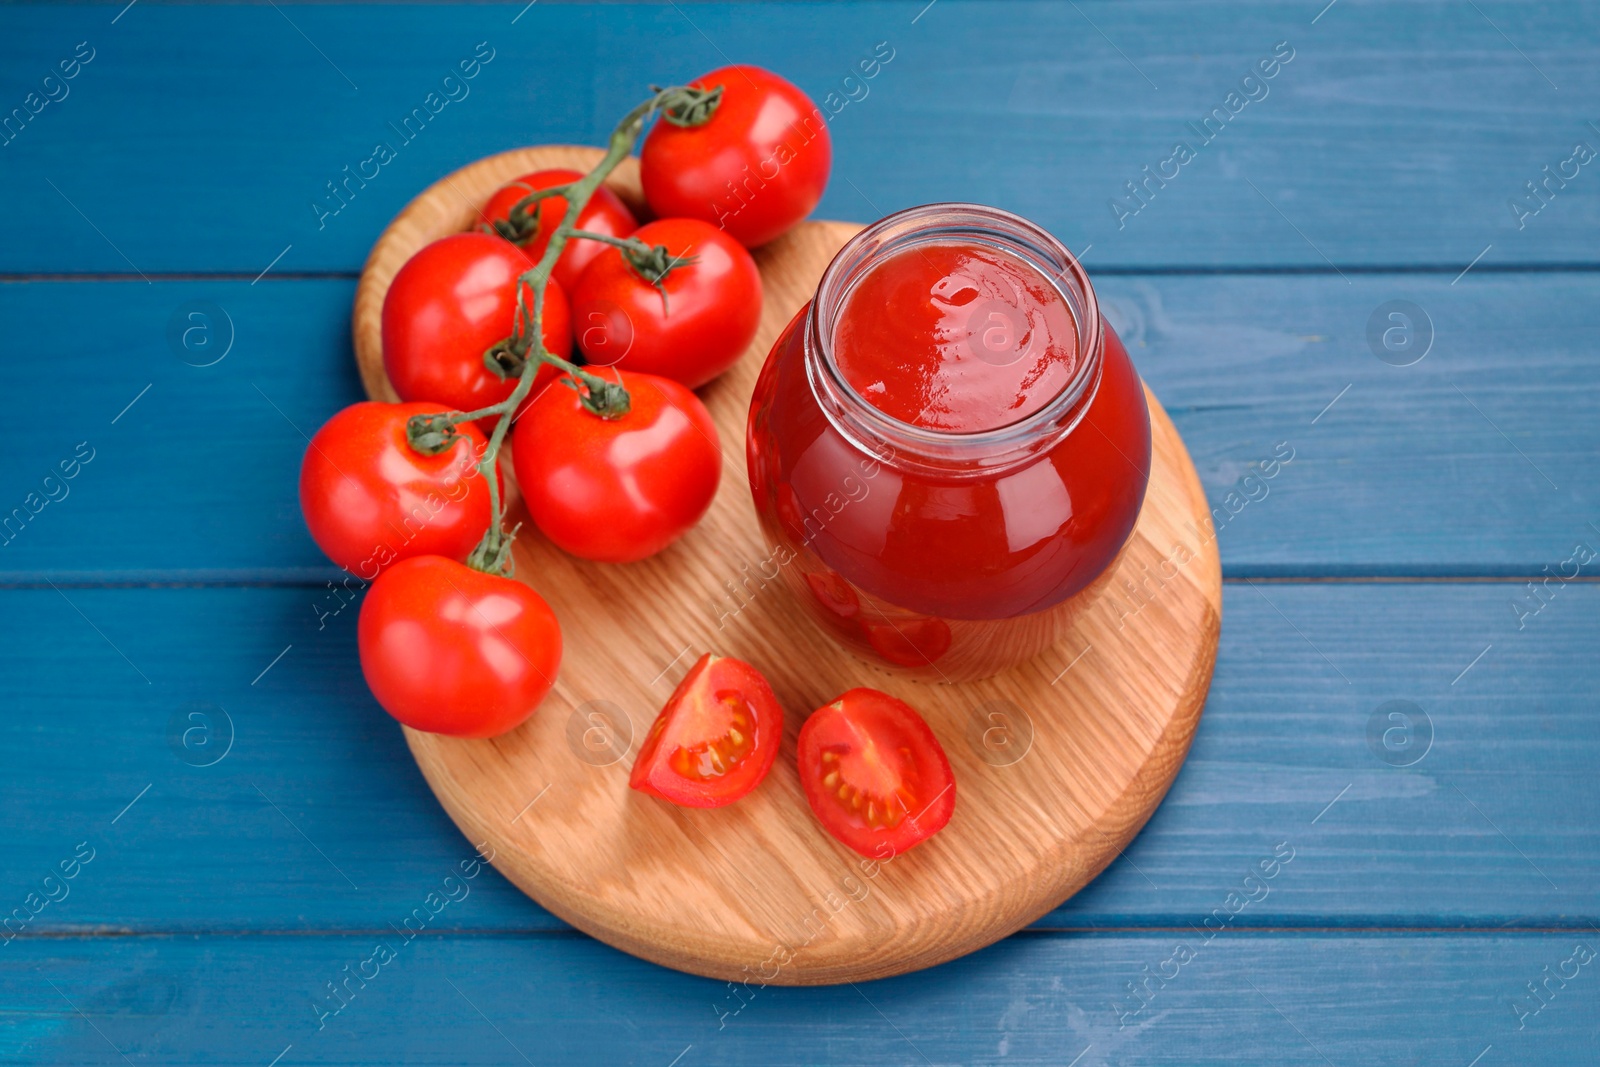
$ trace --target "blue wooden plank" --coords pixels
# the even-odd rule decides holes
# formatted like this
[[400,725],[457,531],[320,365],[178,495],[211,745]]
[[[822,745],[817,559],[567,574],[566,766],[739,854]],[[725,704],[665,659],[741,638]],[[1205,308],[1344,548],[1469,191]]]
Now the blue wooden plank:
[[[0,7],[0,109],[39,107],[1,149],[0,271],[231,272],[357,270],[381,226],[422,186],[474,158],[527,142],[596,142],[649,83],[685,78],[736,59],[779,69],[831,109],[838,164],[820,215],[864,221],[913,203],[957,199],[993,202],[1036,218],[1104,265],[1467,265],[1595,261],[1600,179],[1572,156],[1575,143],[1600,144],[1589,103],[1600,89],[1600,10],[1580,3],[1342,3],[1317,18],[1316,4],[1176,3],[988,4],[896,4],[581,6],[172,6]],[[94,56],[69,82],[42,82],[82,41]],[[895,57],[868,82],[845,81],[881,41]],[[1548,167],[1560,174],[1522,216],[1508,207]],[[480,45],[492,59],[467,82],[443,82]],[[331,197],[382,141],[396,154]],[[433,93],[437,113],[412,134],[394,130]],[[1173,162],[1180,141],[1194,158]]]
[[[1337,936],[1234,932],[1205,942],[1187,931],[1143,935],[1021,936],[932,971],[863,985],[808,989],[731,985],[675,974],[578,938],[420,937],[407,944],[387,930],[342,937],[61,940],[13,946],[0,971],[0,1054],[15,1062],[213,1064],[431,1064],[591,1063],[664,1065],[1009,1063],[1067,1065],[1400,1064],[1588,1063],[1595,1049],[1600,939],[1595,933]],[[1172,978],[1150,980],[1144,1009],[1126,987],[1164,969]],[[1189,949],[1184,964],[1168,965],[1179,945]],[[347,982],[348,993],[335,1001],[328,985]]]
[[[1600,471],[1600,383],[1594,339],[1600,329],[1600,273],[1469,275],[1459,281],[1411,274],[1355,276],[1100,277],[1097,286],[1139,365],[1184,434],[1214,508],[1226,575],[1535,575],[1565,559],[1578,539],[1600,548],[1600,509],[1592,491]],[[333,572],[302,529],[295,486],[306,437],[334,411],[361,396],[347,334],[352,282],[198,279],[158,282],[39,282],[0,284],[0,391],[28,410],[54,413],[27,433],[13,435],[10,460],[0,476],[0,515],[22,514],[0,538],[0,582],[321,581]],[[1432,349],[1414,366],[1392,366],[1373,352],[1404,362],[1381,345],[1385,307],[1399,299],[1422,309],[1414,346],[1426,335]],[[71,482],[43,480],[83,444],[94,454]],[[1267,480],[1251,467],[1293,453]],[[93,321],[100,339],[81,337],[63,325]]]
[[[1600,721],[1593,716],[1592,651],[1600,637],[1600,585],[1552,583],[1537,614],[1511,608],[1522,587],[1506,583],[1262,583],[1226,587],[1224,635],[1211,696],[1187,765],[1145,831],[1101,879],[1040,923],[1047,928],[1239,926],[1576,927],[1599,921],[1600,844],[1591,824],[1600,804]],[[355,657],[353,604],[319,625],[316,589],[68,589],[7,592],[16,628],[0,655],[15,711],[0,721],[0,809],[7,813],[7,848],[0,851],[0,907],[17,908],[82,841],[97,852],[62,900],[45,905],[21,932],[26,938],[76,933],[382,930],[403,918],[471,852],[426,788],[396,729],[366,694]],[[491,874],[460,907],[447,908],[434,930],[544,931],[560,925]],[[1411,722],[1388,719],[1390,701],[1410,701]],[[558,696],[540,715],[567,715]],[[1027,760],[993,773],[1028,773]]]

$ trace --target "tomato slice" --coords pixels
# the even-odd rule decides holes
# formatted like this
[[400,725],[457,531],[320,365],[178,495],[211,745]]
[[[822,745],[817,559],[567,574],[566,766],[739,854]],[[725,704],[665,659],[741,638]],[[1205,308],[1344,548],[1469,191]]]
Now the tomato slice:
[[783,725],[782,711],[767,681],[755,668],[739,660],[707,653],[700,658],[679,684],[651,728],[637,758],[630,777],[630,787],[682,806],[709,808],[729,804],[752,792],[768,774],[780,747]]
[[955,808],[955,782],[948,758],[927,723],[907,703],[870,688],[855,688],[813,713],[800,730],[798,745],[799,774],[809,805],[825,829],[837,840],[868,858],[886,860],[929,838],[948,823]]

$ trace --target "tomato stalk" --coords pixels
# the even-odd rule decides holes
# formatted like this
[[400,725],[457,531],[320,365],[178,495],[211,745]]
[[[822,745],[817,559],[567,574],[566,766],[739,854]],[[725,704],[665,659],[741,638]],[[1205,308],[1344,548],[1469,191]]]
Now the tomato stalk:
[[[407,436],[412,447],[426,454],[437,454],[452,445],[457,423],[498,415],[498,420],[477,468],[490,487],[491,515],[487,532],[465,562],[484,573],[509,575],[512,569],[511,546],[516,530],[506,530],[497,474],[497,459],[513,417],[530,393],[540,365],[547,363],[570,375],[581,394],[583,407],[600,418],[618,418],[628,413],[630,402],[626,389],[546,350],[542,338],[544,298],[556,261],[574,236],[617,241],[577,229],[578,218],[599,186],[631,153],[647,121],[659,111],[678,125],[699,125],[710,120],[720,99],[720,87],[710,90],[677,86],[655,90],[654,95],[631,110],[612,131],[602,160],[582,178],[555,190],[540,190],[519,202],[518,209],[551,194],[564,196],[568,208],[536,265],[518,278],[517,298],[520,315],[516,332],[484,352],[484,363],[500,377],[517,376],[517,384],[506,400],[474,412],[417,416],[408,421]],[[668,257],[666,250],[625,246],[625,254],[660,259],[663,273],[684,261]]]
[[651,245],[635,237],[619,237],[586,231],[575,230],[569,235],[576,238],[592,240],[619,248],[625,262],[645,281],[657,289],[661,296],[664,312],[667,308],[667,296],[663,283],[668,274],[676,268],[694,263],[696,258],[693,254],[673,255],[665,245]]
[[519,245],[523,245],[538,235],[538,213],[533,210],[543,200],[566,195],[569,185],[563,185],[537,190],[532,190],[512,207],[506,220],[495,220],[492,225],[484,224],[479,227],[484,231],[492,233]]

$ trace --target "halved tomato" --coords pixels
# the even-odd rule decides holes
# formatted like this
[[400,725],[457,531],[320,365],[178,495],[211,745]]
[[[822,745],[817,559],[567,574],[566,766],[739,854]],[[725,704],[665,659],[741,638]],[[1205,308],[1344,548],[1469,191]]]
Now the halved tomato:
[[811,808],[826,830],[836,839],[866,857],[883,860],[893,857],[933,835],[950,821],[955,805],[955,782],[948,758],[930,728],[917,712],[901,700],[870,688],[855,688],[813,713],[800,730],[798,745],[799,776]]
[[679,805],[706,808],[727,805],[753,791],[769,772],[781,743],[783,724],[782,710],[766,679],[755,668],[739,660],[707,653],[700,658],[678,685],[648,733],[630,775],[630,787]]

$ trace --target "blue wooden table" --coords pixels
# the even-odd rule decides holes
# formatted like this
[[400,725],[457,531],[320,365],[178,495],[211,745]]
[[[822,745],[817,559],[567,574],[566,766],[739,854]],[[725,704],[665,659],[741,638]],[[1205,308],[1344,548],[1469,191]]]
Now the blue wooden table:
[[[0,1061],[24,1063],[633,1063],[1472,1064],[1600,1062],[1600,585],[1600,9],[1581,2],[899,4],[583,6],[112,5],[0,8],[0,397],[5,398],[0,749]],[[747,993],[645,964],[572,932],[486,868],[407,942],[395,928],[471,857],[359,677],[350,604],[299,522],[295,479],[307,432],[360,395],[347,335],[356,274],[381,227],[419,188],[472,159],[524,143],[596,141],[648,84],[678,81],[732,60],[780,70],[834,112],[835,174],[818,215],[864,221],[921,201],[975,199],[1034,217],[1083,253],[1114,323],[1186,438],[1219,519],[1227,611],[1213,689],[1189,761],[1146,830],[1094,884],[1023,934],[936,970],[863,986]],[[395,957],[343,1000],[330,995],[382,942]],[[398,149],[374,179],[345,181],[382,141]],[[406,141],[392,127],[430,97],[443,103]],[[887,47],[893,58],[864,82],[855,62]],[[444,78],[473,55],[489,56],[469,83]]]

